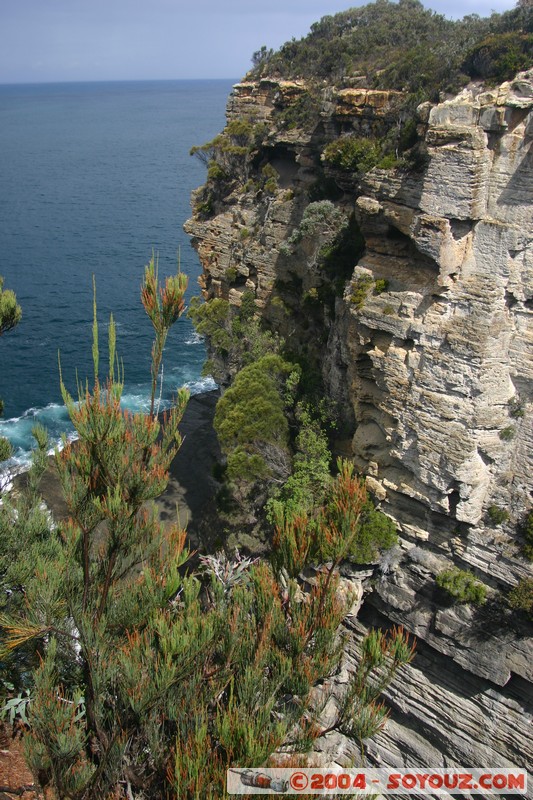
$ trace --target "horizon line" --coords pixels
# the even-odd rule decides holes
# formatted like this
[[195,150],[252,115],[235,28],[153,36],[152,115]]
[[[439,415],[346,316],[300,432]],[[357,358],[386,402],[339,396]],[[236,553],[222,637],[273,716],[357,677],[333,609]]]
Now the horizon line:
[[205,77],[195,78],[189,77],[187,78],[127,78],[83,79],[49,80],[42,80],[0,81],[0,86],[4,87],[13,86],[24,86],[51,85],[109,83],[142,83],[183,82],[188,81],[192,82],[211,81],[217,81],[221,82],[225,81],[238,82],[243,78],[229,77]]

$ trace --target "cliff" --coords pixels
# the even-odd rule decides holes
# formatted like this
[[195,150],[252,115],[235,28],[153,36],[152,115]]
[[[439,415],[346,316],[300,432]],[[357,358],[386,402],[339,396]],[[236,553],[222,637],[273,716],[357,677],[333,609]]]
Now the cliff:
[[[368,745],[371,758],[382,766],[527,766],[532,762],[533,646],[531,622],[506,606],[504,597],[519,581],[532,576],[531,563],[524,557],[521,524],[532,505],[533,441],[533,69],[493,89],[472,82],[462,92],[439,103],[420,105],[408,157],[362,169],[348,169],[326,149],[342,137],[382,139],[403,125],[401,91],[369,90],[353,79],[350,86],[325,85],[311,97],[306,81],[268,78],[237,84],[228,102],[228,126],[218,146],[218,168],[193,198],[194,214],[186,225],[204,267],[202,286],[205,298],[222,297],[239,306],[244,290],[252,291],[264,322],[284,335],[292,349],[319,365],[331,403],[337,405],[344,424],[339,450],[350,455],[400,532],[401,547],[365,587],[367,595],[358,621],[352,623],[354,648],[362,625],[400,623],[418,637],[417,658],[386,696],[394,713],[386,729]],[[482,607],[444,604],[435,584],[436,575],[450,565],[470,570],[485,585],[489,599]],[[350,754],[349,743],[334,736],[325,746],[341,764]]]

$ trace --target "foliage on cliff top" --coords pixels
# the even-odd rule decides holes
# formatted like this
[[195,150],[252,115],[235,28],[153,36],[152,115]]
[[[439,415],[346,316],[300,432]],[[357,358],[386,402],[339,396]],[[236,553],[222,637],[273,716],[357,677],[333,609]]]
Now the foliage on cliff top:
[[[256,58],[250,76],[256,79],[262,77],[325,79],[335,82],[347,77],[366,76],[365,86],[402,90],[432,98],[440,91],[454,91],[469,77],[487,77],[506,80],[518,69],[523,69],[532,63],[532,51],[529,34],[533,32],[533,8],[521,6],[502,14],[493,14],[487,19],[474,14],[466,16],[461,20],[450,20],[424,7],[419,0],[375,0],[375,2],[358,8],[352,8],[332,16],[326,16],[311,26],[310,34],[298,41],[294,39],[284,45],[275,53],[266,49]],[[514,58],[506,59],[498,51],[497,64],[487,51],[487,47],[496,51],[512,47]],[[484,58],[475,58],[473,54],[483,45]]]

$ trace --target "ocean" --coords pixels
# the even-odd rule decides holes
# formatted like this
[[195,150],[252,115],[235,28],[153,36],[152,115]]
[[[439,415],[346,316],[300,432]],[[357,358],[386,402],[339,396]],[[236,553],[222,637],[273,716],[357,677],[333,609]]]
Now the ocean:
[[[91,342],[93,275],[96,279],[101,358],[104,362],[107,324],[111,311],[117,323],[117,348],[124,365],[125,381],[124,404],[133,411],[147,408],[150,377],[151,325],[140,304],[139,292],[145,266],[154,251],[158,256],[160,277],[176,272],[178,257],[189,278],[187,297],[198,293],[199,260],[181,226],[190,214],[190,192],[205,181],[205,166],[189,155],[190,147],[208,141],[223,128],[225,105],[233,82],[226,80],[46,84],[0,86],[0,273],[4,278],[4,288],[14,290],[24,313],[20,325],[0,338],[0,394],[5,406],[0,431],[16,448],[10,469],[27,463],[32,444],[31,428],[39,421],[47,428],[53,446],[72,431],[59,388],[58,352],[65,384],[74,395],[77,375],[82,379],[92,374]],[[193,393],[215,387],[211,379],[201,377],[205,348],[186,317],[182,317],[170,334],[164,356],[162,407],[169,406],[176,388],[186,384]]]

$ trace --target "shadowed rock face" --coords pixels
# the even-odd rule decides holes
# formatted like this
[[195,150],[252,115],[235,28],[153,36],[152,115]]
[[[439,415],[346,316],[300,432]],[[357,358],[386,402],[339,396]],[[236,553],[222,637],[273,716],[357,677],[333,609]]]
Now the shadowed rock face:
[[[419,107],[418,135],[428,152],[424,167],[415,172],[375,169],[362,176],[325,170],[337,183],[335,231],[342,231],[353,216],[365,241],[335,299],[302,314],[302,301],[315,289],[321,298],[326,281],[318,253],[335,238],[326,224],[312,236],[287,247],[313,195],[308,192],[322,174],[324,145],[342,134],[382,136],[396,123],[397,93],[324,88],[315,126],[289,127],[279,123],[279,112],[297,102],[306,87],[301,83],[267,81],[237,85],[228,105],[229,120],[245,116],[266,123],[268,131],[253,159],[257,174],[267,161],[279,172],[278,188],[269,194],[242,186],[217,199],[209,219],[196,215],[186,224],[204,266],[203,286],[205,297],[222,296],[237,304],[246,288],[254,292],[258,309],[298,349],[310,351],[319,363],[332,401],[339,404],[344,422],[351,427],[349,451],[387,513],[398,523],[402,555],[375,584],[365,604],[368,620],[401,623],[420,638],[419,655],[389,693],[394,719],[369,747],[372,757],[384,764],[501,766],[530,764],[533,650],[531,625],[507,609],[501,597],[521,579],[532,576],[531,564],[522,556],[519,523],[533,504],[533,74],[532,70],[493,90],[475,84],[440,105]],[[445,607],[435,588],[435,574],[452,564],[471,571],[487,586],[489,601],[484,608]],[[487,513],[491,505],[506,510],[509,519],[496,526]],[[362,302],[354,302],[354,291],[364,280],[369,287]],[[332,740],[330,753],[343,752],[345,744]],[[237,277],[227,281],[229,266]]]

